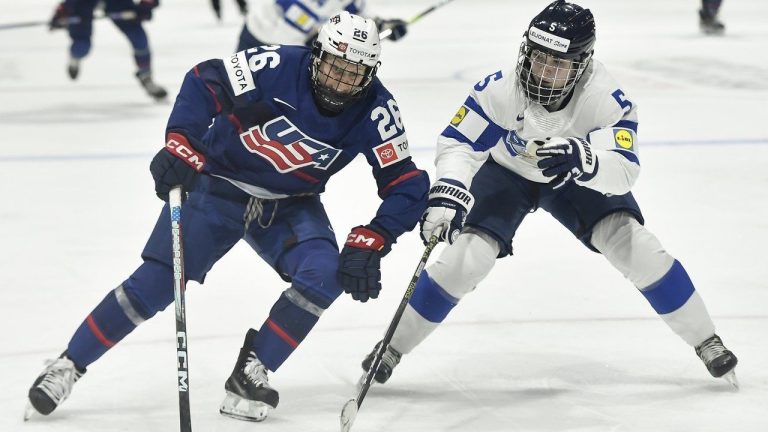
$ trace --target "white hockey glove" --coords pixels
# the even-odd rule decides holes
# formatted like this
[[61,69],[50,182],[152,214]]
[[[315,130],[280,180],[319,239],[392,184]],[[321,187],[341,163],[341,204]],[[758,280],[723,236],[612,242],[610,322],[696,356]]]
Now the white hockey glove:
[[447,241],[452,244],[458,235],[474,202],[474,198],[462,183],[452,179],[440,179],[431,186],[428,198],[428,206],[420,221],[421,238],[426,245],[437,228],[441,227],[440,241]]
[[598,162],[597,155],[593,153],[589,143],[583,139],[576,137],[553,137],[545,140],[535,152],[540,159],[537,164],[545,177],[553,177],[551,183],[554,189],[558,189],[573,180],[587,181],[594,177],[598,169]]

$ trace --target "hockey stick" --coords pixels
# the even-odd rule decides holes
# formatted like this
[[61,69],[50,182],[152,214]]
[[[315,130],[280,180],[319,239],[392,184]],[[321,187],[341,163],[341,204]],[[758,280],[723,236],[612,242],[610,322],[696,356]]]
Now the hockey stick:
[[176,186],[169,192],[169,201],[171,228],[173,264],[175,308],[176,329],[178,394],[179,400],[180,432],[191,432],[191,423],[189,389],[187,342],[185,304],[185,291],[184,252],[182,237],[181,209],[183,192],[181,186]]
[[342,409],[340,417],[341,431],[348,432],[351,428],[357,415],[359,409],[371,385],[373,378],[381,363],[384,354],[389,345],[406,307],[415,289],[416,283],[426,264],[432,251],[439,241],[440,232],[438,231],[432,235],[423,253],[420,261],[398,307],[381,343],[367,372],[364,380],[357,397],[346,402]]
[[[412,24],[441,7],[449,3],[454,0],[441,0],[420,13],[412,17],[405,22],[409,25]],[[381,32],[379,36],[381,40],[386,39],[390,37],[392,33],[392,29],[388,28]]]
[[[137,15],[135,11],[128,10],[126,11],[114,12],[102,15],[97,15],[93,17],[94,20],[98,19],[109,18],[115,20],[131,20],[136,19]],[[35,21],[0,24],[0,30],[5,30],[41,26],[48,25],[52,22],[50,20],[46,21]],[[64,20],[58,22],[64,26],[79,24],[82,20],[82,18],[78,16],[70,17]]]

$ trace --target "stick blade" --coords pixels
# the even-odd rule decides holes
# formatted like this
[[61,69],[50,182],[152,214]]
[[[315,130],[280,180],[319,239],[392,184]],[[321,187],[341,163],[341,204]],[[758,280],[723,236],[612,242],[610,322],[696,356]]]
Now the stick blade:
[[358,412],[358,405],[356,399],[351,399],[345,403],[341,412],[340,419],[341,432],[349,432],[353,424],[355,419]]

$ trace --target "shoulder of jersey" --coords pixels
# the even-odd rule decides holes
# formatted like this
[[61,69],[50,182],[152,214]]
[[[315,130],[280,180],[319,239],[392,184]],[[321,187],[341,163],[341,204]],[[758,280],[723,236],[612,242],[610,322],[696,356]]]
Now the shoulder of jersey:
[[[589,106],[588,110],[594,112],[595,118],[598,123],[614,123],[621,119],[624,114],[624,110],[617,100],[617,95],[613,94],[618,91],[622,91],[619,83],[611,76],[600,62],[593,60],[592,70],[590,72],[589,80],[582,90],[582,97],[584,106]],[[622,97],[627,97],[623,92]]]
[[[510,70],[502,70],[501,75],[498,79],[494,79],[494,74],[488,75],[482,78],[473,85],[471,96],[490,119],[499,124],[504,123],[503,119],[509,108],[514,105],[516,96],[514,69]],[[488,80],[487,85],[482,85],[486,80]]]

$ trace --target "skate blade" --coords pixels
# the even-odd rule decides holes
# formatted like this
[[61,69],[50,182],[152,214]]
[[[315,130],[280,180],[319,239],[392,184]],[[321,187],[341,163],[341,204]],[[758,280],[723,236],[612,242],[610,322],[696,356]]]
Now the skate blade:
[[341,432],[346,432],[350,431],[355,419],[358,412],[358,405],[356,399],[351,399],[345,403],[341,412],[340,419],[340,428]]
[[264,403],[245,399],[232,393],[227,392],[227,395],[220,408],[220,414],[235,419],[254,422],[260,422],[266,419],[272,407]]
[[30,402],[28,400],[25,408],[23,420],[26,422],[27,421],[37,412]]
[[726,381],[732,386],[734,391],[738,391],[740,389],[740,385],[734,371],[732,370],[722,376],[722,378]]

